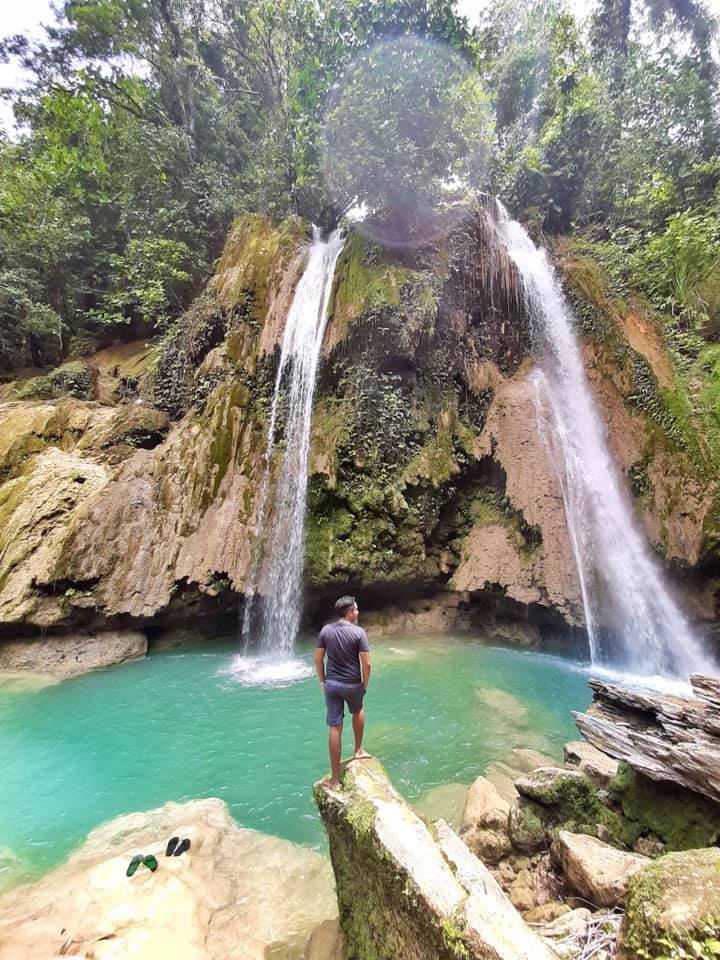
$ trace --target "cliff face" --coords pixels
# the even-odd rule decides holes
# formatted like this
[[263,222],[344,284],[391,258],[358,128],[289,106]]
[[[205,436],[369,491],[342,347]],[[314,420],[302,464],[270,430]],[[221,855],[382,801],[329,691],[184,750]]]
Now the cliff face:
[[[529,330],[519,302],[515,271],[493,243],[493,223],[481,203],[455,209],[443,242],[401,257],[351,233],[337,268],[314,410],[306,570],[310,601],[351,583],[377,602],[453,590],[478,623],[530,618],[544,632],[582,626],[582,604],[558,484],[536,427],[529,378],[533,363]],[[212,597],[233,613],[250,568],[265,435],[283,322],[302,267],[305,226],[295,219],[276,226],[262,216],[247,216],[236,222],[209,289],[160,344],[108,351],[87,361],[80,391],[76,373],[5,388],[0,416],[0,624],[6,635],[43,627],[169,623],[174,611],[213,610]],[[587,370],[605,412],[612,446],[650,538],[667,562],[683,570],[686,593],[692,570],[707,570],[719,553],[718,488],[694,425],[664,415],[665,392],[673,390],[675,373],[659,332],[642,312],[619,308],[577,259],[566,258],[567,281],[585,327]],[[706,579],[702,590],[692,584],[696,615],[714,619],[713,584]]]

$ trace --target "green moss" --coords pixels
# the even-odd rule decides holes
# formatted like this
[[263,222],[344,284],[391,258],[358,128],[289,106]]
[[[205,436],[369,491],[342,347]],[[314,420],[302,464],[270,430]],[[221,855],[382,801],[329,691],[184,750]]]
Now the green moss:
[[442,923],[443,936],[446,944],[453,955],[462,960],[466,960],[470,957],[470,953],[466,944],[461,927],[451,920],[444,920]]
[[547,845],[548,832],[550,827],[549,817],[543,807],[531,800],[521,797],[519,802],[515,804],[511,812],[509,823],[509,832],[512,843],[518,849],[531,853],[541,849]]
[[518,788],[520,792],[543,806],[553,826],[570,832],[597,835],[600,827],[609,837],[611,842],[621,846],[631,847],[642,831],[640,826],[620,816],[604,804],[596,787],[585,777],[569,771],[553,771],[552,775],[543,773],[543,767],[519,782]]
[[355,232],[347,240],[336,266],[334,287],[331,302],[332,322],[337,340],[344,339],[350,325],[364,314],[373,313],[386,306],[396,306],[400,304],[402,285],[412,271],[389,259],[385,252],[370,243],[359,233]]
[[263,324],[267,313],[269,288],[274,275],[283,273],[289,262],[307,236],[307,227],[300,218],[291,217],[276,225],[269,217],[259,214],[244,214],[236,219],[232,226],[221,257],[213,283],[219,299],[225,308],[235,308],[248,309],[250,321],[259,327]]
[[346,816],[349,825],[354,833],[357,840],[361,842],[369,839],[372,833],[377,815],[377,809],[373,803],[361,797],[355,797],[348,808]]
[[95,371],[90,365],[82,361],[78,360],[67,363],[41,377],[37,377],[23,382],[14,390],[14,398],[19,400],[34,399],[50,399],[64,395],[73,397],[77,399],[89,399],[93,396],[95,384]]
[[670,854],[657,859],[634,875],[629,882],[622,936],[622,953],[632,960],[713,960],[720,955],[720,852],[716,849],[702,849]]
[[621,805],[623,814],[641,833],[651,832],[661,839],[669,851],[682,850],[715,845],[720,841],[720,805],[672,784],[654,781],[634,771],[629,765],[622,763],[615,778],[610,782],[609,791],[614,800]]

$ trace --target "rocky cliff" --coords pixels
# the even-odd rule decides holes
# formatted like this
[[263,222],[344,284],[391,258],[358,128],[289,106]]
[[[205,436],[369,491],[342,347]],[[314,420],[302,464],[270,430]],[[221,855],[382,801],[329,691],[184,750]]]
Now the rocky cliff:
[[[490,209],[473,200],[449,211],[446,230],[432,247],[400,253],[383,249],[352,231],[338,263],[315,403],[306,566],[310,617],[329,594],[350,584],[366,597],[365,607],[442,600],[442,626],[487,628],[530,643],[582,638],[582,604],[556,476],[537,431],[531,395],[532,335],[520,304],[517,275],[496,244]],[[6,637],[30,636],[38,630],[144,629],[152,635],[194,615],[234,618],[250,569],[259,478],[282,324],[302,268],[306,226],[296,219],[277,224],[255,214],[237,220],[207,291],[161,342],[123,346],[3,388],[0,418],[0,629]],[[698,621],[715,622],[715,569],[720,534],[718,483],[698,424],[672,407],[677,376],[660,331],[640,308],[614,301],[593,267],[561,248],[569,290],[583,325],[588,372],[605,414],[610,441],[648,534]]]

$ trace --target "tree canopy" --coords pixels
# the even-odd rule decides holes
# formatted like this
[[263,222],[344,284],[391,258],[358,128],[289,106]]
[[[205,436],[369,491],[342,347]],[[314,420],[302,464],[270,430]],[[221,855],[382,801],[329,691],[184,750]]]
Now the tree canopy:
[[[397,235],[408,235],[454,190],[485,189],[499,193],[512,209],[546,232],[591,231],[599,242],[623,242],[637,262],[684,227],[712,249],[720,168],[720,127],[715,23],[699,0],[597,0],[588,21],[579,22],[561,0],[491,0],[472,29],[449,0],[66,0],[42,44],[6,37],[0,55],[21,60],[32,80],[12,98],[19,131],[0,140],[0,366],[55,363],[89,336],[144,335],[163,331],[181,313],[210,271],[232,217],[239,212],[298,213],[328,228],[353,204],[364,203],[370,218],[393,223]],[[672,283],[655,279],[653,289],[666,299]]]

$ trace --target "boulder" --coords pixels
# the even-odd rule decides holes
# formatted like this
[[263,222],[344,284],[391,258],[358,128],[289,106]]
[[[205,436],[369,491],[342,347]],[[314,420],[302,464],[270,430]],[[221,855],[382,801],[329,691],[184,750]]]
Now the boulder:
[[626,911],[620,934],[620,945],[627,960],[642,960],[647,957],[666,956],[716,958],[720,947],[720,848],[711,848],[670,853],[653,861],[634,874],[628,885]]
[[546,847],[548,842],[548,832],[549,824],[547,814],[543,807],[530,800],[520,797],[515,800],[511,807],[508,820],[508,834],[513,847],[527,853],[533,853]]
[[[0,954],[3,960],[42,960],[61,955],[91,957],[95,960],[153,960],[168,956],[176,960],[226,960],[230,957],[258,960],[271,956],[301,957],[316,930],[312,960],[337,960],[336,938],[317,932],[318,925],[337,916],[330,865],[320,854],[289,842],[236,826],[221,799],[205,799],[182,804],[170,803],[151,811],[120,817],[92,831],[83,846],[64,864],[33,885],[15,889],[0,897]],[[125,873],[132,855],[153,852],[159,868],[152,873],[142,865],[131,879]],[[181,857],[165,858],[164,849],[170,835],[191,838],[191,849]]]
[[550,924],[558,918],[563,916],[570,912],[571,908],[567,904],[551,900],[539,906],[534,907],[526,912],[523,917],[527,923],[538,924]]
[[619,765],[618,761],[608,756],[586,741],[575,741],[564,744],[564,754],[566,765],[576,769],[583,774],[597,787],[606,787],[617,773]]
[[598,790],[581,771],[552,767],[542,767],[515,781],[516,790],[525,798],[542,807],[546,824],[573,832],[600,835],[621,845],[631,845],[641,832],[641,827],[630,824],[604,804]]
[[561,939],[571,936],[581,936],[585,931],[592,916],[591,910],[584,908],[577,908],[572,910],[566,905],[562,905],[565,909],[560,913],[556,913],[555,917],[544,925],[542,931],[542,936]]
[[520,794],[545,806],[564,805],[573,800],[578,793],[587,794],[586,786],[587,780],[581,772],[555,767],[540,767],[532,771],[526,776],[518,779],[515,784],[516,788]]
[[433,832],[395,791],[381,766],[374,760],[360,760],[345,766],[342,790],[329,790],[324,783],[315,784],[314,795],[328,834],[336,883],[341,925],[346,938],[348,955],[366,960],[454,960],[461,956],[469,960],[491,957],[503,960],[551,960],[552,954],[542,941],[525,925],[489,871],[444,821],[438,821]]
[[49,635],[42,639],[26,639],[8,642],[0,642],[0,671],[28,671],[35,674],[43,674],[62,679],[79,675],[146,655],[148,643],[145,633],[135,630],[119,630],[102,632]]
[[449,822],[453,829],[459,830],[462,820],[468,794],[468,784],[456,783],[450,783],[433,787],[418,798],[414,805],[430,822],[441,818]]
[[615,907],[624,903],[629,879],[639,870],[650,862],[647,857],[619,850],[592,836],[560,831],[554,849],[554,853],[561,866],[568,884],[587,900],[599,907]]
[[465,831],[475,826],[479,826],[492,829],[504,829],[507,825],[510,804],[499,794],[495,786],[485,777],[480,776],[474,781],[469,790],[462,819],[461,830]]

